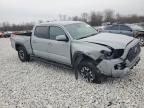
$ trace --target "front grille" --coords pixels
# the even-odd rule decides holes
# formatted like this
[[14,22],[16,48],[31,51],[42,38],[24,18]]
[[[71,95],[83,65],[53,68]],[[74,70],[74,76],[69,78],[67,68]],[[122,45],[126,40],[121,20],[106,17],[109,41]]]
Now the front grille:
[[139,54],[141,49],[140,50],[140,45],[138,44],[136,45],[129,50],[127,57],[130,62],[134,60],[137,55]]

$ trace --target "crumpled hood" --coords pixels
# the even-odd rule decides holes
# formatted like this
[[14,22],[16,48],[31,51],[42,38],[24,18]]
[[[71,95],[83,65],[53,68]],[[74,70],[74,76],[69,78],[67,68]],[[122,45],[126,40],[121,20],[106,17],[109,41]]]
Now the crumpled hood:
[[133,40],[135,39],[132,37],[131,37],[124,35],[119,34],[105,33],[100,33],[94,36],[89,37],[82,39],[81,40],[81,41],[93,43],[97,43],[106,45],[111,47],[115,49],[124,49],[127,45],[127,44]]

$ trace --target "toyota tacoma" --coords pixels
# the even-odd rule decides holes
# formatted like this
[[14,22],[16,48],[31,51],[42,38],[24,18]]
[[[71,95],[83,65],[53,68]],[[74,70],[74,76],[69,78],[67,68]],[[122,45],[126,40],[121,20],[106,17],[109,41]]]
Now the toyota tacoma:
[[103,75],[113,77],[122,77],[124,76],[139,62],[140,58],[140,54],[141,48],[140,50],[139,40],[132,37],[127,36],[119,34],[105,33],[97,33],[97,32],[94,28],[87,24],[82,22],[76,21],[57,21],[53,22],[43,23],[35,25],[31,33],[20,34],[16,36],[11,36],[11,43],[12,47],[18,51],[18,55],[20,60],[23,62],[29,61],[31,57],[47,60],[49,61],[66,65],[74,69],[76,78],[77,79],[79,74],[84,79],[89,82],[100,82],[101,75]]

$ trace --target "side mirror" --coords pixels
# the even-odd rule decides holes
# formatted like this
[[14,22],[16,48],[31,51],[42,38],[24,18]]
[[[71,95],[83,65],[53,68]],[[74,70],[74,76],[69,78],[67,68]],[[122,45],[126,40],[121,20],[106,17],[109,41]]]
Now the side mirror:
[[56,35],[56,40],[59,41],[68,41],[67,37],[64,35],[58,35],[57,37]]

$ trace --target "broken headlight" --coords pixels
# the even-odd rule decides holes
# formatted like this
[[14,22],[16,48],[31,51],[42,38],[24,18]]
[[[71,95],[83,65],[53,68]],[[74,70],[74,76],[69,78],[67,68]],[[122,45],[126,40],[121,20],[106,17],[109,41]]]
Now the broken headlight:
[[103,58],[106,59],[115,59],[119,58],[123,55],[124,51],[123,49],[114,49],[114,50],[110,52],[108,51],[104,51],[104,50],[100,52],[103,54]]

